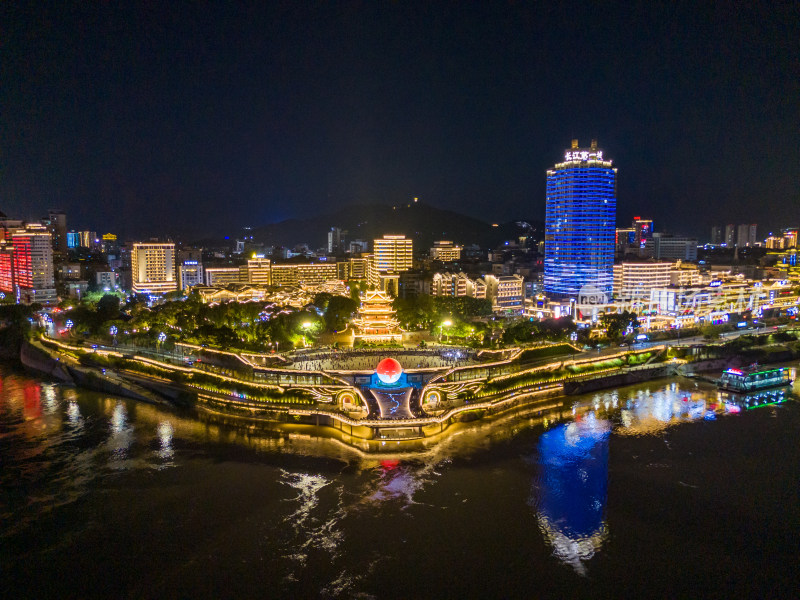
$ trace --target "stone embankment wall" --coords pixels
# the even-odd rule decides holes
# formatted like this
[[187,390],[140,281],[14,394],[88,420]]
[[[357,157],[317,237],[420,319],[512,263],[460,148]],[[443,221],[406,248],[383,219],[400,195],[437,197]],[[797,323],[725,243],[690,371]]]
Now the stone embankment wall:
[[24,368],[47,376],[62,382],[74,384],[75,382],[66,364],[52,357],[45,351],[25,341],[21,346],[19,358]]
[[103,393],[121,396],[149,403],[163,403],[165,399],[135,384],[116,378],[104,377],[94,369],[81,367],[74,365],[68,365],[63,361],[50,355],[47,351],[26,341],[22,345],[20,352],[20,361],[25,369],[51,378],[63,383],[72,384]]
[[585,393],[603,389],[634,384],[654,379],[671,376],[676,374],[676,366],[672,364],[667,364],[663,365],[658,365],[651,368],[634,370],[599,377],[595,378],[576,381],[564,381],[564,393],[570,395]]

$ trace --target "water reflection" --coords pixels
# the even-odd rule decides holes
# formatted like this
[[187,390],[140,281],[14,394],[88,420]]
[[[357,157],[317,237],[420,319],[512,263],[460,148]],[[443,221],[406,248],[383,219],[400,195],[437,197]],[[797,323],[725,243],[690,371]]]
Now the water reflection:
[[82,419],[79,407],[77,401],[69,401],[67,407],[67,415],[69,423],[74,427],[76,427],[82,424]]
[[134,440],[134,431],[133,426],[128,423],[127,407],[123,401],[119,400],[114,403],[114,406],[109,424],[110,435],[106,444],[111,451],[109,459],[109,467],[113,469],[126,469],[130,467],[129,456],[128,452]]
[[37,419],[42,416],[41,397],[41,386],[33,381],[27,381],[23,386],[24,402],[23,415],[26,420],[30,420]]
[[159,442],[159,447],[158,456],[164,460],[172,460],[174,453],[172,442],[174,430],[172,425],[168,420],[163,420],[158,425],[157,430],[157,434]]
[[620,418],[622,426],[620,433],[635,435],[651,435],[663,431],[669,426],[678,422],[695,420],[704,417],[707,409],[717,405],[717,392],[703,389],[682,388],[675,382],[663,388],[652,391],[649,389],[639,390],[625,401],[620,412]]
[[[348,437],[332,430],[297,424],[255,424],[245,419],[190,413],[42,382],[0,370],[0,517],[0,544],[32,538],[31,548],[57,542],[68,548],[75,539],[89,547],[107,524],[94,516],[114,503],[132,510],[114,511],[110,531],[131,531],[155,555],[173,530],[192,539],[234,540],[213,559],[244,565],[236,578],[253,576],[253,588],[288,597],[361,597],[409,574],[430,581],[465,564],[459,558],[438,571],[435,557],[458,556],[454,549],[477,556],[512,546],[479,521],[492,514],[489,523],[530,523],[520,536],[541,556],[552,555],[572,568],[559,569],[569,578],[592,567],[592,585],[603,569],[589,561],[600,551],[604,562],[619,560],[618,543],[636,535],[637,522],[626,531],[608,496],[609,445],[615,443],[614,470],[624,454],[618,448],[649,445],[633,436],[657,436],[667,441],[668,428],[714,416],[722,422],[701,424],[694,435],[703,435],[727,422],[744,421],[749,410],[793,397],[785,388],[745,397],[718,392],[713,386],[679,378],[575,397],[547,399],[533,407],[521,407],[476,423],[455,423],[440,437],[431,437],[416,445],[386,444],[364,444],[364,453],[347,445]],[[185,574],[186,557],[171,559],[164,551],[165,571]],[[99,552],[125,555],[125,548],[110,537]],[[660,443],[653,444],[675,464],[680,464],[679,451]],[[151,524],[156,513],[172,528],[161,538]],[[531,483],[530,468],[519,461],[534,450],[535,480]],[[469,509],[474,506],[492,496],[492,513]],[[233,581],[227,565],[210,576]],[[614,552],[609,552],[609,521],[614,524]],[[696,467],[696,457],[683,456],[684,469]],[[668,483],[687,487],[673,469]],[[500,488],[510,501],[493,501]],[[548,561],[527,561],[532,571]],[[262,560],[264,569],[248,568]],[[24,556],[42,557],[38,549]]]
[[380,503],[392,500],[399,500],[403,509],[415,503],[414,495],[431,481],[431,475],[435,475],[434,464],[404,463],[396,459],[381,460],[376,472],[379,478],[376,483],[377,489],[368,496],[369,501]]
[[602,545],[609,533],[605,518],[608,480],[608,450],[611,427],[610,422],[590,414],[573,422],[557,426],[541,435],[538,446],[539,477],[535,483],[531,502],[537,510],[539,526],[557,557],[574,568],[579,574],[585,574],[584,561],[589,560]]
[[338,547],[345,536],[339,525],[344,513],[341,500],[341,488],[336,489],[338,496],[337,509],[331,514],[319,509],[321,492],[332,482],[322,475],[281,470],[281,482],[295,490],[297,495],[287,501],[297,506],[283,521],[294,534],[286,546],[284,557],[292,563],[285,578],[290,581],[297,581],[299,572],[306,566],[310,551],[315,550],[327,553],[331,561],[338,556]]

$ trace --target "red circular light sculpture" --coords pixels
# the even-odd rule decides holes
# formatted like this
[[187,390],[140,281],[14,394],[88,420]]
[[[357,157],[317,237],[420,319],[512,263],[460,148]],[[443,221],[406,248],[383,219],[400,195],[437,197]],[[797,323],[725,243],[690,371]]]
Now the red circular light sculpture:
[[379,362],[376,368],[376,373],[381,382],[388,385],[396,383],[400,377],[403,371],[402,367],[398,361],[392,358],[385,358]]

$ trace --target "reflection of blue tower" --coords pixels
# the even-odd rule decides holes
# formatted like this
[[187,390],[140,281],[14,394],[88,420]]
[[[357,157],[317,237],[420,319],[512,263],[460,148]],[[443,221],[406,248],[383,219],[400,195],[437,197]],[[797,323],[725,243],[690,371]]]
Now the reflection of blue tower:
[[607,421],[598,420],[591,414],[587,419],[557,427],[543,434],[539,442],[539,463],[541,467],[538,496],[532,499],[537,507],[540,526],[554,548],[554,554],[582,573],[584,569],[581,561],[589,559],[602,544],[607,534],[605,519],[608,478],[608,454],[610,426]]

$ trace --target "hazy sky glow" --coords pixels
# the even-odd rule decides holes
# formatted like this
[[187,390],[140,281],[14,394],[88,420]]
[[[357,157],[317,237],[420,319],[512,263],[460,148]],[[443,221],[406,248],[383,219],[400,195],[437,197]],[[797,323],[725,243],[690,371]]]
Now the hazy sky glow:
[[418,196],[433,204],[490,220],[544,217],[545,170],[560,158],[574,136],[587,144],[594,136],[618,168],[618,222],[625,223],[633,214],[654,217],[657,228],[707,235],[711,223],[754,221],[769,227],[800,223],[800,4],[666,3],[660,7],[619,3],[546,4],[542,9],[525,3],[265,3],[269,8],[233,9],[223,2],[211,8],[165,2],[115,6],[80,3],[0,7],[3,84],[0,88],[0,210],[12,216],[35,219],[52,206],[67,210],[70,228],[116,231],[129,237],[170,233],[219,234],[353,202],[392,201]]

